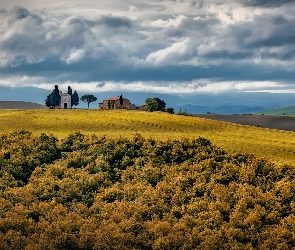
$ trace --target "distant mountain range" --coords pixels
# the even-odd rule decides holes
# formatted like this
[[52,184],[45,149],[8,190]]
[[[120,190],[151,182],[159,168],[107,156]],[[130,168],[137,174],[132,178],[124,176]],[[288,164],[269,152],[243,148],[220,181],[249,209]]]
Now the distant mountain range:
[[[163,94],[148,92],[130,92],[113,91],[109,92],[89,93],[95,95],[98,99],[98,101],[90,104],[90,108],[98,108],[99,102],[101,102],[105,99],[122,95],[130,100],[132,104],[140,105],[144,104],[146,98],[152,97],[157,97],[165,101],[168,107],[174,108],[176,112],[180,109],[185,109],[188,113],[195,114],[205,114],[209,112],[217,114],[239,114],[258,113],[256,112],[264,113],[268,110],[279,109],[283,107],[291,106],[295,104],[295,94],[277,94],[267,93],[247,92],[212,94]],[[44,104],[47,96],[52,91],[32,87],[16,88],[4,87],[0,87],[0,101],[23,101]],[[87,108],[87,104],[80,101],[78,108]],[[79,97],[89,92],[78,91]]]

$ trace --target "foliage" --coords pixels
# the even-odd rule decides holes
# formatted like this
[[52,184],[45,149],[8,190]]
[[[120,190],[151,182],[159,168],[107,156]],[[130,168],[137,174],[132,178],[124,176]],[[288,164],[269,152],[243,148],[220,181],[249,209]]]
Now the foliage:
[[174,114],[174,108],[170,108],[172,107],[168,108],[167,107],[166,112],[167,112],[171,114]]
[[71,95],[72,97],[73,92],[71,87],[69,85],[68,88],[67,94]]
[[123,98],[121,94],[119,98],[120,106],[123,106]]
[[92,102],[95,102],[97,99],[95,96],[88,94],[84,95],[79,99],[88,104],[88,108],[89,108],[89,104]]
[[114,109],[114,107],[115,101],[111,100],[108,100],[108,109]]
[[24,131],[16,132],[5,135],[0,136],[0,169],[4,172],[12,176],[15,180],[20,181],[19,184],[23,183],[27,183],[29,179],[31,174],[37,166],[42,166],[43,164],[47,164],[51,163],[57,159],[61,158],[61,152],[57,145],[57,138],[43,134],[38,137],[32,138],[31,132]]
[[72,99],[71,97],[72,102],[72,106],[78,106],[79,104],[79,97],[77,92],[76,89],[72,95]]
[[2,167],[17,163],[21,165],[29,159],[33,161],[56,146],[56,139],[48,135],[34,136],[30,133],[24,131],[1,135],[0,161],[1,165],[0,180],[0,243],[1,249],[291,249],[295,243],[294,227],[295,175],[295,167],[286,165],[277,166],[264,159],[248,154],[231,154],[215,146],[205,138],[190,139],[186,138],[164,140],[146,139],[140,135],[135,135],[131,139],[99,137],[75,133],[69,135],[57,146],[61,153],[61,157],[45,157],[48,161],[35,167],[27,183],[22,186],[18,185],[11,174]]
[[153,112],[158,110],[158,105],[157,101],[152,98],[147,98],[145,101],[146,107],[145,109],[150,112]]
[[162,100],[157,97],[153,98],[157,103],[158,104],[157,111],[164,111],[166,107],[166,103]]
[[54,89],[51,94],[48,95],[46,100],[45,101],[45,105],[48,107],[54,108],[60,104],[60,99],[61,99],[58,87],[59,86],[55,85]]
[[72,89],[69,85],[68,88],[67,94],[71,95],[71,107],[76,106],[78,106],[79,102],[79,98],[78,94],[76,90],[75,89],[74,93]]
[[187,116],[189,115],[186,110],[185,108],[184,110],[180,108],[178,112],[177,113],[178,115],[182,115]]

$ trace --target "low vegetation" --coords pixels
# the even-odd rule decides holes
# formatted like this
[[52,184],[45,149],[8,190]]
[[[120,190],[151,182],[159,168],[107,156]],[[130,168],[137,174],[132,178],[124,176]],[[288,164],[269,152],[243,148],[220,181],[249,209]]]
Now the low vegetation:
[[118,110],[86,110],[75,109],[71,110],[33,110],[29,111],[15,110],[0,110],[0,131],[4,133],[22,130],[30,131],[35,135],[39,135],[43,133],[51,134],[60,139],[64,138],[69,134],[78,131],[86,135],[96,134],[98,136],[106,135],[114,138],[118,137],[133,138],[134,134],[139,133],[146,138],[152,137],[156,139],[180,139],[181,137],[194,138],[203,137],[209,139],[213,144],[222,148],[230,152],[241,152],[254,154],[258,157],[262,157],[269,158],[273,162],[281,164],[288,163],[293,164],[295,160],[294,148],[295,144],[295,136],[294,132],[273,130],[256,127],[246,126],[188,116],[176,115],[160,112],[153,112]]
[[37,136],[25,131],[2,134],[0,138],[0,249],[14,249],[291,249],[295,244],[295,219],[294,214],[295,168],[287,165],[279,166],[249,154],[235,154],[229,153],[215,146],[208,140],[201,137],[190,139],[185,138],[164,140],[146,139],[139,135],[128,138],[114,138],[76,133],[72,133],[60,141],[56,137],[43,134]]

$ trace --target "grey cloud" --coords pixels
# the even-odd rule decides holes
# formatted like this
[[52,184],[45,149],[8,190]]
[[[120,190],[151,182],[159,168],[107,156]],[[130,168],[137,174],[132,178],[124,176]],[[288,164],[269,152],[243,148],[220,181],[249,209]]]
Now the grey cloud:
[[5,9],[4,8],[0,8],[0,14],[2,13],[6,13],[9,12]]
[[[41,14],[43,18],[22,7],[15,7],[12,11],[10,16],[7,20],[7,26],[0,24],[0,49],[2,52],[2,59],[15,67],[20,64],[27,63],[38,63],[44,60],[49,60],[59,58],[63,61],[69,63],[76,63],[80,60],[84,60],[85,57],[96,58],[104,58],[107,60],[120,59],[118,55],[123,48],[118,48],[118,44],[111,37],[116,36],[120,41],[120,36],[124,36],[124,31],[120,29],[131,28],[131,20],[126,17],[119,17],[111,15],[107,16],[102,16],[95,20],[89,20],[83,17],[75,16],[65,19],[57,19],[49,15],[43,10]],[[109,42],[102,45],[101,40],[107,39]]]
[[237,22],[222,28],[219,30],[215,29],[215,33],[208,39],[208,42],[201,46],[199,52],[199,57],[221,60],[232,60],[241,63],[240,60],[246,60],[253,61],[256,59],[262,60],[262,64],[267,63],[269,59],[274,59],[279,62],[291,60],[295,55],[294,51],[295,47],[294,43],[295,39],[295,16],[288,14],[286,10],[282,9],[277,11],[257,16],[252,21]]
[[196,7],[200,9],[201,8],[205,5],[204,4],[203,0],[190,0],[189,5],[191,7]]
[[208,59],[216,59],[225,60],[229,59],[234,60],[239,60],[243,59],[250,58],[253,56],[253,53],[245,51],[245,52],[234,51],[230,51],[225,49],[221,50],[217,50],[217,51],[212,50],[205,54],[204,57]]
[[42,21],[42,20],[38,15],[31,13],[26,9],[20,6],[15,6],[11,12],[11,16],[8,20],[8,24],[10,25],[14,24],[17,20],[21,20],[29,17],[33,18],[39,25]]
[[101,88],[105,86],[106,84],[106,82],[100,82],[102,83],[98,83],[96,86],[96,88]]
[[277,7],[281,6],[285,4],[294,2],[294,0],[250,0],[246,1],[242,0],[241,3],[245,6],[253,6],[270,7]]
[[270,14],[272,15],[267,15],[256,18],[253,23],[249,23],[245,24],[245,29],[249,29],[253,31],[250,37],[245,38],[244,43],[245,46],[250,47],[265,46],[269,47],[276,46],[282,46],[290,44],[294,44],[295,40],[295,29],[294,25],[295,21],[295,17],[288,19],[285,18],[281,15],[276,15]]
[[126,17],[119,17],[110,15],[108,16],[103,16],[100,18],[100,22],[111,28],[118,28],[123,27],[130,28],[132,24],[132,20]]
[[190,16],[182,20],[180,24],[177,26],[170,26],[162,30],[161,33],[164,36],[163,39],[170,37],[174,37],[178,38],[185,37],[189,37],[193,39],[194,41],[199,40],[201,44],[202,43],[204,39],[204,38],[209,37],[214,34],[214,27],[220,23],[220,21],[213,15],[209,15],[207,16],[201,19],[201,17],[197,19],[192,16]]
[[[254,17],[253,21],[242,21],[227,25],[223,23],[213,14],[204,13],[206,2],[193,0],[188,2],[176,0],[175,4],[191,5],[197,14],[201,7],[200,14],[194,15],[190,12],[180,23],[167,24],[168,20],[176,17],[168,13],[149,13],[135,21],[125,16],[109,15],[87,17],[66,15],[52,15],[44,11],[30,11],[23,8],[17,8],[12,11],[11,16],[14,20],[9,27],[0,24],[0,51],[6,53],[0,56],[7,55],[9,62],[6,66],[0,67],[0,71],[9,74],[17,74],[21,72],[34,75],[44,75],[52,79],[80,81],[98,81],[98,87],[103,87],[105,81],[113,80],[118,81],[122,80],[131,81],[135,80],[174,81],[189,80],[204,77],[212,77],[236,79],[241,78],[275,77],[278,71],[277,65],[269,67],[269,71],[274,70],[273,74],[268,73],[261,74],[265,61],[272,59],[283,61],[291,60],[295,52],[294,43],[294,19],[291,14],[284,15],[285,9]],[[151,22],[162,19],[164,25],[155,25]],[[259,57],[263,61],[254,65],[253,61]],[[141,2],[141,7],[137,4],[139,13],[145,5]],[[288,78],[294,77],[294,73],[290,72]],[[151,61],[146,60],[150,54]],[[164,6],[169,1],[163,1]],[[150,8],[161,5],[151,6],[147,3]],[[227,1],[220,1],[219,5]]]

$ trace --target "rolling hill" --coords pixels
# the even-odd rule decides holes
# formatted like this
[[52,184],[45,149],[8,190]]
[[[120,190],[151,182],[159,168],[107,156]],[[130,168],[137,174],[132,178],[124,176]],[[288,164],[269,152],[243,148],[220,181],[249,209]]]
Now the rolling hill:
[[273,115],[295,115],[295,105],[293,106],[289,106],[275,109],[265,110],[259,112],[255,112],[254,114],[258,114]]
[[163,140],[170,139],[179,139],[183,137],[192,138],[197,138],[200,136],[209,139],[213,144],[232,152],[241,152],[254,154],[259,157],[266,157],[277,163],[293,163],[295,160],[294,148],[295,136],[294,132],[270,129],[258,127],[237,124],[221,121],[217,121],[203,118],[187,116],[175,115],[159,112],[153,112],[118,110],[84,110],[80,109],[70,110],[52,110],[0,110],[0,130],[2,133],[22,130],[30,131],[35,135],[39,135],[43,133],[52,134],[60,139],[64,138],[70,134],[78,131],[87,135],[96,134],[97,136],[120,137],[132,138],[136,134],[140,134],[146,138],[151,138]]
[[48,108],[44,105],[39,104],[30,102],[20,101],[0,101],[0,109],[16,109],[25,110],[42,109],[46,109]]

